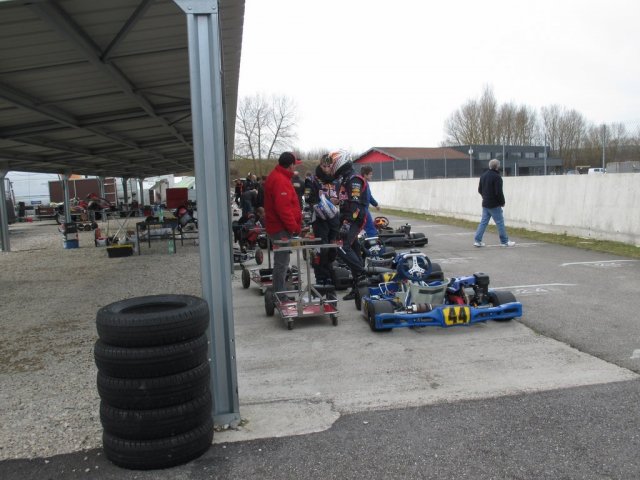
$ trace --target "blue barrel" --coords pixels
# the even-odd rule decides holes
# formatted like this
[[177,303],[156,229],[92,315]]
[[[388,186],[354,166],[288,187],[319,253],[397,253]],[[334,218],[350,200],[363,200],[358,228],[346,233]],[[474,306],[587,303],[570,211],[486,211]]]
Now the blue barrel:
[[77,239],[71,239],[67,240],[64,240],[64,249],[69,249],[78,248],[79,246],[79,240]]

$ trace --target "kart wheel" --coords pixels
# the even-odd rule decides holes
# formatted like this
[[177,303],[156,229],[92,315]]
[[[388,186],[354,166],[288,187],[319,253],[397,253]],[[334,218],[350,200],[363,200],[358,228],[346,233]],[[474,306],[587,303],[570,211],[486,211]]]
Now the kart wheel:
[[265,292],[264,298],[265,308],[265,312],[267,316],[273,316],[275,311],[274,295],[273,290],[272,288],[267,288]]
[[392,306],[389,302],[385,301],[370,301],[368,305],[367,317],[369,325],[372,331],[376,332],[383,330],[376,328],[375,315],[381,313],[393,313],[394,311]]
[[334,267],[333,272],[333,277],[334,283],[336,290],[343,290],[351,287],[353,283],[351,272],[347,268],[339,267]]
[[294,324],[293,320],[288,320],[287,323],[287,329],[289,330],[293,330],[293,322]]
[[431,273],[430,273],[428,278],[428,282],[437,281],[444,281],[444,274],[441,267],[438,263],[433,263],[432,261],[431,268]]
[[244,268],[243,267],[241,276],[242,284],[243,288],[247,289],[250,285],[250,273],[248,269]]
[[333,326],[337,326],[338,324],[338,316],[334,314],[330,316],[332,323]]
[[303,250],[302,251],[302,256],[303,260],[305,260],[306,262],[308,254],[306,249],[305,249]]
[[[493,306],[497,306],[512,302],[516,302],[516,299],[512,292],[508,291],[489,291],[489,299]],[[507,318],[505,319],[495,319],[495,321],[509,321],[514,318]]]
[[257,265],[261,265],[263,262],[264,258],[264,254],[261,248],[256,248],[254,253],[255,259]]
[[383,229],[389,227],[389,221],[387,217],[382,216],[378,216],[374,218],[374,225],[379,229],[377,230]]
[[356,289],[355,295],[355,299],[354,299],[356,308],[359,312],[361,310],[362,306],[362,300],[364,296],[368,295],[369,291],[369,287],[360,287]]

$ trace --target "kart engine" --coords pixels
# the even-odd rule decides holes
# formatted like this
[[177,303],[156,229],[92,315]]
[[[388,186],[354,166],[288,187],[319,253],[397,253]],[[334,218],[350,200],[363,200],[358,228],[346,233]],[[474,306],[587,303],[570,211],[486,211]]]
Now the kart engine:
[[447,289],[447,296],[449,303],[456,304],[482,305],[488,303],[488,295],[490,279],[488,275],[481,272],[477,272],[470,276],[452,278]]

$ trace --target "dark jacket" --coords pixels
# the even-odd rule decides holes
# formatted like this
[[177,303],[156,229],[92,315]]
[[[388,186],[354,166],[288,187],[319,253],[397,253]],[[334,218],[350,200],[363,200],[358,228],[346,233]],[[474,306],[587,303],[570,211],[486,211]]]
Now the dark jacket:
[[267,233],[272,234],[283,231],[287,231],[292,235],[301,233],[302,217],[300,206],[296,192],[291,181],[292,174],[294,173],[277,164],[274,169],[268,176],[264,186],[265,197],[264,202],[266,227]]
[[355,174],[354,170],[350,169],[343,173],[340,188],[339,198],[340,202],[340,215],[342,223],[354,223],[363,224],[366,217],[368,202],[368,185],[364,177]]
[[482,207],[489,208],[503,207],[505,204],[505,200],[503,192],[503,181],[500,173],[496,170],[490,169],[482,174],[479,181],[478,192],[482,197]]
[[305,179],[305,185],[304,194],[305,200],[308,204],[313,205],[318,204],[320,191],[323,190],[329,199],[337,199],[340,186],[340,181],[327,174],[318,166],[315,171],[315,175]]

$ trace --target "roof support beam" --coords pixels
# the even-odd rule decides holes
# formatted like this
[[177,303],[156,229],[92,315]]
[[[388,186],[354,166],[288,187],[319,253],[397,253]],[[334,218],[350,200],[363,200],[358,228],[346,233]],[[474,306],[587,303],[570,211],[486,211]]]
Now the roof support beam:
[[[74,119],[77,123],[78,128],[85,128],[93,126],[99,126],[147,117],[147,114],[138,109],[133,110],[126,110],[114,112],[104,112],[100,114]],[[0,129],[0,138],[10,139],[25,136],[30,136],[34,134],[43,134],[57,132],[65,128],[55,119],[55,123],[41,122],[32,124],[18,125],[3,129]],[[190,114],[190,103],[175,103],[155,108],[159,114],[165,115],[172,114]],[[0,97],[4,98],[12,103],[34,111],[34,107],[42,108],[42,105],[34,99],[27,105],[20,105],[16,102],[9,100],[8,96],[3,95],[3,88],[0,83]],[[57,113],[67,115],[63,111],[54,108],[50,113],[53,115]],[[7,87],[3,87],[9,91],[13,91],[28,99],[25,95]]]
[[191,149],[192,147],[182,134],[156,113],[153,106],[141,95],[135,90],[134,86],[116,66],[102,60],[102,53],[85,32],[80,29],[58,5],[51,2],[45,3],[35,3],[30,6],[43,20],[69,41],[82,53],[89,62],[117,85],[127,96],[133,100],[149,115],[154,118],[175,137]]
[[118,33],[103,53],[101,57],[102,61],[108,61],[112,52],[118,48],[118,47],[142,17],[149,7],[153,0],[143,0],[138,6],[130,17],[125,23],[122,29]]

